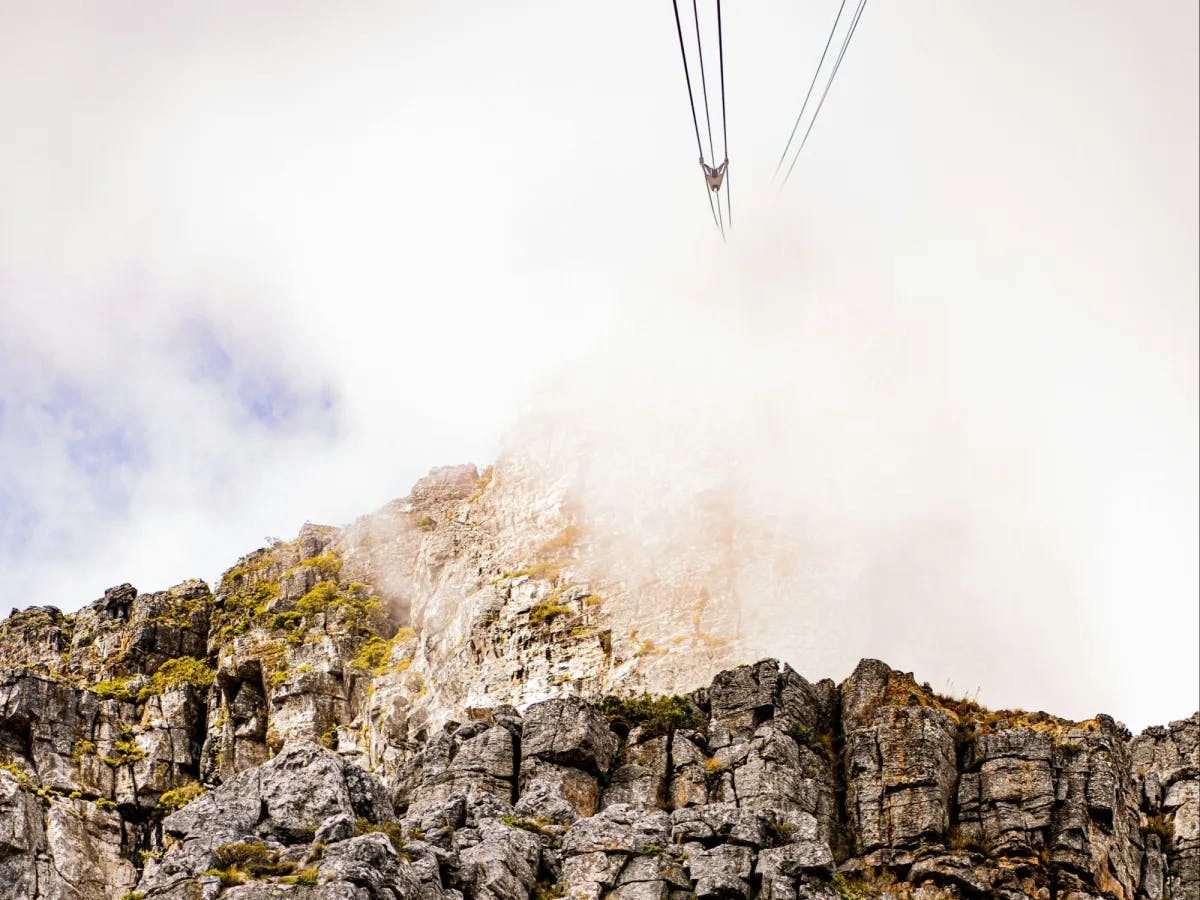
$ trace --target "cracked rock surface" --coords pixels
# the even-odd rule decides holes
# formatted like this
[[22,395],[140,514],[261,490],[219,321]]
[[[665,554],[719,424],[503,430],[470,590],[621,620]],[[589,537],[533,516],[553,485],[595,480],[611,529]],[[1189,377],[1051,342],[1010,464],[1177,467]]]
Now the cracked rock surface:
[[1200,713],[1134,736],[1106,715],[1076,723],[1044,713],[993,710],[945,697],[879,661],[865,659],[843,683],[811,682],[776,659],[739,666],[720,603],[696,607],[597,577],[564,496],[530,488],[530,475],[508,461],[485,473],[468,466],[434,471],[405,498],[342,529],[307,525],[296,538],[239,559],[214,588],[195,580],[149,595],[122,584],[71,616],[49,606],[14,612],[0,624],[0,897],[4,900],[304,900],[549,900],[743,900],[1026,898],[1033,900],[1200,900]]

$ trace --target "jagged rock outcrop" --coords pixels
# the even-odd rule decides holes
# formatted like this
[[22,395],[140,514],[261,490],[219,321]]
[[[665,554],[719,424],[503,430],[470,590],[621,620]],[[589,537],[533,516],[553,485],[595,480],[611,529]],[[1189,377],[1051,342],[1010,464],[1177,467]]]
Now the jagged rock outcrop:
[[[185,900],[198,895],[263,898],[290,892],[298,896],[330,898],[362,895],[390,900],[418,896],[421,881],[382,829],[395,818],[381,782],[337,755],[313,744],[293,743],[262,766],[247,770],[162,820],[161,833],[170,848],[150,855],[136,891],[146,897]],[[441,891],[426,891],[424,897],[438,897]]]
[[148,815],[133,795],[121,804],[72,796],[38,782],[35,766],[0,769],[0,882],[12,897],[268,898],[526,898],[549,896],[639,898],[996,897],[1156,898],[1195,896],[1197,746],[1200,716],[1132,738],[1108,718],[1073,724],[1041,714],[993,713],[939,696],[876,661],[864,661],[844,684],[811,684],[785,665],[767,660],[720,673],[711,685],[685,698],[613,698],[598,704],[571,697],[542,701],[520,713],[512,707],[470,711],[464,723],[449,722],[402,766],[382,778],[313,740],[288,741],[265,763],[245,769],[173,812],[160,808]]
[[1134,786],[1140,796],[1145,842],[1142,875],[1142,891],[1146,897],[1171,897],[1180,900],[1200,900],[1200,791],[1200,713],[1189,719],[1173,722],[1167,727],[1149,728],[1130,743],[1130,753]]
[[773,659],[734,667],[732,646],[702,629],[723,626],[721,609],[659,602],[640,614],[632,588],[599,578],[588,563],[588,541],[560,495],[531,492],[518,470],[458,468],[436,472],[407,498],[342,530],[306,525],[297,539],[248,554],[226,573],[214,592],[196,580],[150,595],[123,584],[72,616],[44,607],[15,612],[0,625],[0,899],[387,898],[706,900],[890,897],[894,900],[981,897],[1131,900],[1200,899],[1200,714],[1133,737],[1106,715],[1075,723],[1043,713],[992,710],[942,696],[879,661],[864,660],[844,683],[811,682]]

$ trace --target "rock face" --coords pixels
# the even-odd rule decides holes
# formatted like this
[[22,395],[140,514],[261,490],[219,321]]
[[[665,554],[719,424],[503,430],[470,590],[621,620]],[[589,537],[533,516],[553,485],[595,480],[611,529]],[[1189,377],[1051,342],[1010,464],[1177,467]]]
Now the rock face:
[[572,521],[564,498],[530,490],[518,468],[480,473],[469,467],[436,471],[406,498],[342,530],[306,525],[296,540],[249,554],[226,573],[214,592],[196,580],[150,595],[123,584],[72,616],[47,607],[15,612],[0,625],[0,898],[43,900],[242,898],[543,900],[550,897],[680,900],[1020,897],[1123,900],[1200,899],[1200,714],[1133,737],[1107,716],[1074,723],[1043,713],[993,711],[942,696],[878,661],[864,660],[845,682],[811,682],[773,659],[735,667],[735,644],[703,630],[725,628],[721,609],[657,602],[639,614],[636,590],[597,578],[588,563],[588,538]]

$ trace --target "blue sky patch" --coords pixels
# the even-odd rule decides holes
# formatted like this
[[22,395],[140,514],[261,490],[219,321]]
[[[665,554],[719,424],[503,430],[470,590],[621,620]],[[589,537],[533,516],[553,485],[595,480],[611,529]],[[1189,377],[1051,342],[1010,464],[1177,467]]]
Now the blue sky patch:
[[292,435],[336,432],[336,395],[328,384],[314,383],[308,372],[301,377],[267,361],[272,355],[260,343],[250,347],[231,334],[222,332],[215,324],[202,319],[191,319],[182,326],[178,335],[178,344],[186,375],[191,381],[216,391],[226,403],[232,418],[239,423],[253,423],[270,432],[288,436]]
[[39,517],[34,507],[20,495],[14,487],[0,480],[0,557],[11,558],[20,554],[29,546],[35,529],[38,525]]
[[227,383],[233,371],[233,354],[226,341],[222,340],[211,324],[203,320],[191,319],[184,323],[180,330],[178,341],[189,377],[195,380],[222,384]]

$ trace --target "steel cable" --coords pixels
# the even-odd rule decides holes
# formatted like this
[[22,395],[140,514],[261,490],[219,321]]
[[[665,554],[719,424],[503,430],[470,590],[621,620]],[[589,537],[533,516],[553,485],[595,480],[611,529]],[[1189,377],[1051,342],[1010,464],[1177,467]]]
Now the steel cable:
[[824,90],[803,138],[794,156],[781,185],[781,190],[786,184],[806,143],[831,87],[838,70],[864,10],[867,0],[860,0],[854,17],[852,21]]
[[[689,105],[693,121],[698,150],[701,160],[703,160],[703,148],[699,130],[694,100],[694,95],[690,78],[690,72],[686,56],[686,51],[682,32],[681,21],[678,8],[678,0],[672,0],[677,28],[677,32],[689,98]],[[723,231],[713,204],[711,196],[709,196],[710,211],[713,216],[714,223]],[[706,194],[709,193],[706,185]]]
[[[707,93],[707,86],[703,55],[697,4],[697,0],[692,0],[699,65],[700,70],[707,132],[710,146],[710,157],[715,168],[717,164],[711,126],[710,108]],[[716,209],[719,227],[724,239],[724,226],[719,194],[716,203]],[[701,152],[701,161],[703,164],[703,153]]]
[[690,73],[686,57],[686,53],[678,8],[678,0],[672,0],[674,9],[677,31],[689,97],[689,101],[699,153],[703,158],[703,151],[695,108],[693,91],[690,79]]
[[[724,157],[727,164],[728,160],[727,120],[725,82],[723,58],[723,37],[721,7],[721,0],[716,0],[720,73],[721,107]],[[724,180],[727,216],[730,226],[732,225],[731,197],[728,168],[725,173]]]
[[825,61],[829,47],[836,32],[846,4],[846,0],[842,0],[836,17],[807,91],[800,111],[795,121],[787,142],[774,171],[772,179],[776,178],[787,155],[811,97],[815,85]]

